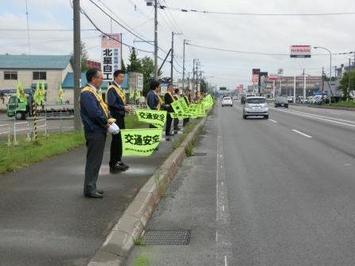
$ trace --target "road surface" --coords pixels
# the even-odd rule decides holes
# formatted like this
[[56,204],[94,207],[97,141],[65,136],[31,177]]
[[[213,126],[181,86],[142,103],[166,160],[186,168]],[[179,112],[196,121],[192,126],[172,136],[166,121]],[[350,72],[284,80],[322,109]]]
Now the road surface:
[[218,107],[213,116],[208,119],[205,134],[195,149],[196,154],[206,153],[205,156],[193,156],[187,159],[148,226],[147,230],[175,230],[180,229],[191,230],[191,243],[187,246],[162,246],[156,245],[136,246],[126,265],[133,265],[138,260],[147,260],[153,265],[355,265],[355,113],[348,111],[324,110],[301,107],[292,107],[288,110],[271,108],[271,119],[242,119],[242,106],[237,104],[232,107]]

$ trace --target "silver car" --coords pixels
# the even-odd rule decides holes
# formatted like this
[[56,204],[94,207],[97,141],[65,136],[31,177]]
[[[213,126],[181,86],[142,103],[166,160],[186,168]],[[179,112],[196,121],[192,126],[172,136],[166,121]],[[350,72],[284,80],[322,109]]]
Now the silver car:
[[243,109],[243,118],[246,119],[250,116],[263,116],[264,120],[269,118],[269,108],[265,97],[257,96],[253,96],[251,97],[247,97]]

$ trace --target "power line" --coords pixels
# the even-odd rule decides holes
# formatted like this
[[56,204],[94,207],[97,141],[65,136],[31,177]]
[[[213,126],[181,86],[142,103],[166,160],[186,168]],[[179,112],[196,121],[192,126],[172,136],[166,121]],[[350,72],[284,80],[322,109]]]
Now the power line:
[[[127,26],[123,25],[123,24],[113,17],[106,11],[96,3],[92,0],[88,0],[93,4],[107,16],[115,22],[122,27],[127,31],[142,41],[151,45],[154,45],[149,41],[147,41],[144,37],[137,33],[136,33],[131,29]],[[158,49],[165,53],[167,53],[165,50],[160,47],[158,47]],[[117,17],[117,15],[115,14],[110,10],[111,13]],[[104,3],[104,5],[108,10],[108,8]],[[100,0],[98,1],[102,3],[102,1]],[[139,49],[142,51],[145,51],[141,49]]]
[[[73,29],[39,29],[32,29],[14,28],[0,28],[0,31],[5,31],[20,32],[24,31],[41,32],[73,32]],[[96,29],[81,29],[81,31],[96,31]]]
[[[223,48],[212,47],[195,44],[192,44],[191,42],[187,44],[187,45],[204,49],[213,50],[224,52],[228,52],[246,55],[251,55],[270,56],[290,56],[290,54],[288,53],[271,53],[263,52],[251,51],[235,50]],[[351,54],[355,52],[347,52],[345,53],[333,53],[333,55],[338,55]],[[315,56],[329,56],[329,54],[312,54]]]
[[267,13],[245,12],[238,12],[218,11],[204,10],[192,9],[169,7],[165,5],[161,5],[160,8],[162,9],[166,9],[187,13],[197,13],[206,14],[223,15],[244,16],[338,16],[355,15],[355,11],[344,12],[327,12],[303,13]]
[[[138,34],[133,31],[126,26],[124,25],[116,19],[114,18],[94,1],[92,0],[88,0],[99,9],[107,16],[110,18],[119,25],[127,31],[136,37],[140,39],[140,40],[149,44],[152,45],[149,41],[146,40]],[[111,11],[110,11],[111,13],[113,12]],[[102,3],[101,0],[100,2]]]
[[153,53],[153,51],[149,51],[137,48],[133,46],[127,44],[115,38],[101,30],[93,21],[90,17],[85,11],[85,10],[81,8],[81,12],[89,21],[97,30],[107,37],[122,44],[123,45],[130,48],[134,48],[135,50],[144,52],[149,53]]
[[[171,17],[171,19],[173,22],[173,24],[175,24],[176,29],[180,32],[182,33],[182,31],[175,19],[173,15],[171,13],[169,9],[167,11],[169,17]],[[163,0],[164,3],[167,4],[166,0]]]

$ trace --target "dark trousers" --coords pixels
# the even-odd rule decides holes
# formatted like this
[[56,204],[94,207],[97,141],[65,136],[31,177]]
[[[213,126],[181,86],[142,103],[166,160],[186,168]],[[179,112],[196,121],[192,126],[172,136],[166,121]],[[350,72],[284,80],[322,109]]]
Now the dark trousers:
[[96,193],[96,183],[98,178],[99,172],[102,162],[104,151],[106,139],[106,133],[86,133],[85,136],[86,139],[87,153],[85,171],[84,194],[92,193]]
[[[112,137],[110,151],[110,161],[109,163],[110,167],[114,167],[117,163],[121,161],[122,157],[122,149],[123,151],[122,145],[121,132],[118,133],[120,134],[112,135]],[[125,129],[125,127],[124,118],[122,117],[120,118],[116,118],[116,123],[119,127],[121,129]]]
[[175,118],[174,121],[174,130],[177,131],[179,130],[179,125],[178,127],[179,121],[179,119]]
[[169,112],[167,115],[166,127],[165,132],[166,136],[167,135],[171,134],[171,128],[172,120],[173,120]]
[[183,126],[185,127],[189,121],[189,118],[184,118],[183,121]]

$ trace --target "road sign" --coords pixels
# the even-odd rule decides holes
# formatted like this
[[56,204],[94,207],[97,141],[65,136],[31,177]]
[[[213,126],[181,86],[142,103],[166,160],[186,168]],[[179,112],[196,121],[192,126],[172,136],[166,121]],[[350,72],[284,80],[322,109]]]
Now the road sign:
[[311,56],[311,46],[309,45],[292,45],[290,48],[290,57],[293,58],[310,58]]

